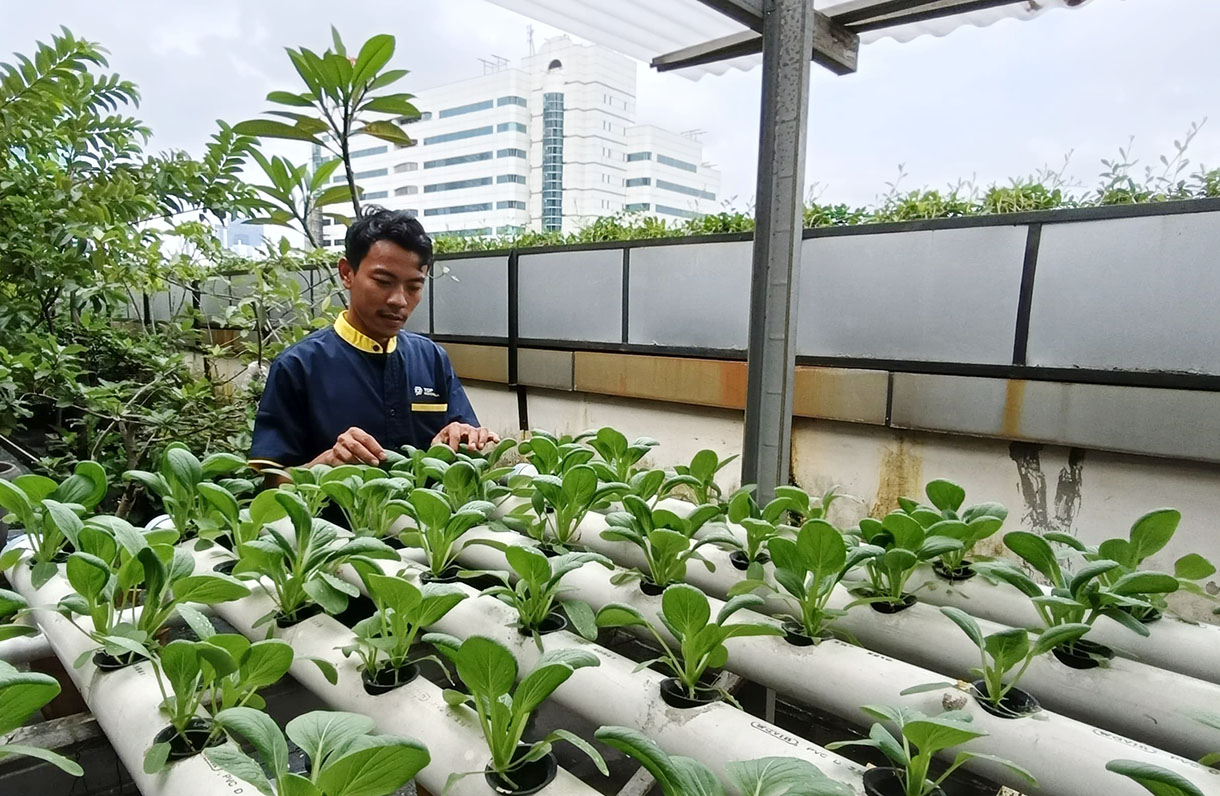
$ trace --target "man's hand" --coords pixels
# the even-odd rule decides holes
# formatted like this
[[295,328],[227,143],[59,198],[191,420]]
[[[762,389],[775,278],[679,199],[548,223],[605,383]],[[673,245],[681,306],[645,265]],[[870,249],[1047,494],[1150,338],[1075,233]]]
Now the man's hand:
[[333,466],[344,464],[359,464],[378,465],[387,458],[384,449],[371,435],[359,428],[353,426],[339,436],[332,447],[314,459],[309,465],[322,464]]
[[459,422],[453,422],[441,429],[433,440],[432,444],[445,444],[457,453],[460,444],[464,443],[470,448],[480,452],[489,443],[496,443],[500,441],[499,436],[485,427],[475,427],[471,425]]

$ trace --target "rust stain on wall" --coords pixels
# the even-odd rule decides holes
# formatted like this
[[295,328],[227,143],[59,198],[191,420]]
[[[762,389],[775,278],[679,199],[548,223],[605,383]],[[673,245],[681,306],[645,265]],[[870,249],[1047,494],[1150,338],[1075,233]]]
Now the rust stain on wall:
[[887,448],[883,450],[880,464],[878,488],[875,502],[870,510],[870,516],[879,518],[899,507],[898,498],[906,496],[919,496],[923,494],[922,459],[919,445],[905,438],[899,437],[896,448]]
[[1005,437],[1020,437],[1021,418],[1027,381],[1014,379],[1007,382],[1006,393],[1003,416],[1003,422],[1001,434]]

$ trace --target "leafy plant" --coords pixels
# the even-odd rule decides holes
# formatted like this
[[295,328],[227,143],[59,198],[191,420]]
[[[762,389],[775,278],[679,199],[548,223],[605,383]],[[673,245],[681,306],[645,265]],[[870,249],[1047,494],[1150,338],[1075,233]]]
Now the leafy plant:
[[928,716],[918,711],[903,707],[873,705],[861,707],[865,713],[883,722],[891,722],[899,732],[897,737],[881,723],[874,723],[867,739],[835,742],[825,746],[829,751],[849,746],[865,746],[878,749],[898,768],[904,796],[925,796],[932,793],[958,768],[972,759],[987,760],[1005,766],[1037,787],[1037,781],[1028,771],[1012,762],[992,755],[967,751],[958,752],[953,761],[937,779],[929,779],[929,771],[932,759],[937,753],[987,735],[985,731],[974,727],[969,712],[948,711],[935,716]]
[[863,543],[849,548],[840,531],[823,519],[811,519],[804,523],[794,539],[781,537],[770,539],[768,546],[773,564],[775,585],[761,578],[749,578],[734,585],[727,594],[731,597],[761,590],[777,592],[796,610],[786,618],[800,624],[803,634],[816,641],[831,634],[830,623],[846,613],[846,609],[831,609],[829,603],[835,588],[847,574],[861,564],[883,553],[880,547]]
[[[511,652],[500,643],[486,637],[472,636],[463,641],[443,634],[432,633],[423,637],[455,664],[459,676],[467,689],[467,694],[446,688],[444,695],[447,703],[454,707],[468,705],[475,710],[491,754],[491,770],[512,785],[514,772],[520,765],[540,759],[549,753],[553,743],[560,740],[566,741],[585,753],[604,775],[608,773],[602,756],[582,738],[564,729],[553,730],[540,741],[523,745],[522,739],[529,717],[554,690],[567,681],[576,669],[600,665],[599,659],[587,650],[557,649],[543,653],[533,670],[517,684],[518,664]],[[474,772],[452,773],[446,784],[446,791],[456,782]]]
[[[193,739],[187,732],[196,726],[202,709],[214,715],[224,709],[251,706],[261,709],[266,704],[257,691],[279,681],[288,671],[293,661],[293,649],[287,642],[271,639],[251,643],[246,637],[238,634],[216,634],[208,628],[198,641],[175,640],[166,645],[154,660],[154,670],[163,698],[163,707],[176,734],[190,747]],[[171,748],[170,741],[155,742],[144,755],[144,771],[152,775],[165,768]],[[207,723],[205,736],[198,741],[193,751],[201,751],[222,735],[220,727],[214,721]]]
[[268,715],[252,708],[237,707],[219,711],[214,720],[224,731],[251,744],[259,757],[257,761],[232,744],[206,750],[205,757],[213,764],[254,786],[266,796],[388,796],[408,782],[431,761],[428,751],[420,742],[406,737],[371,733],[375,726],[373,720],[363,715],[341,712],[313,711],[294,718],[285,727],[286,734],[311,760],[309,777],[289,772],[288,749],[285,735]]
[[600,461],[595,461],[592,465],[603,481],[618,482],[626,482],[633,473],[636,466],[651,448],[660,444],[656,439],[642,437],[628,443],[626,436],[612,427],[603,427],[587,442],[600,457]]
[[295,538],[292,542],[270,525],[265,536],[248,542],[241,547],[234,575],[251,579],[268,578],[272,586],[268,591],[277,608],[258,620],[255,627],[278,616],[285,622],[296,621],[306,605],[317,604],[331,614],[341,613],[347,606],[349,598],[359,595],[358,589],[334,574],[338,567],[346,563],[371,562],[376,559],[398,560],[396,552],[377,539],[342,537],[334,524],[310,516],[303,500],[296,494],[277,489],[274,497],[286,511],[293,525]]
[[341,648],[345,656],[356,654],[362,662],[364,671],[371,679],[383,672],[394,672],[396,681],[399,672],[414,661],[409,657],[418,636],[426,628],[436,623],[468,595],[457,586],[442,584],[425,584],[419,588],[401,578],[383,574],[371,568],[362,566],[357,569],[378,611],[353,627],[356,642]]
[[454,511],[442,492],[426,488],[418,488],[411,491],[408,501],[407,513],[415,522],[417,527],[403,532],[400,538],[406,546],[419,548],[424,551],[432,574],[439,577],[451,566],[462,548],[457,543],[467,531],[485,521],[494,506],[484,501],[471,502]]
[[341,508],[352,531],[357,536],[388,537],[395,520],[408,514],[409,508],[404,498],[413,484],[403,477],[387,477],[381,468],[368,465],[349,464],[333,467],[318,479],[322,492]]
[[708,598],[699,590],[683,583],[667,587],[663,594],[659,620],[676,642],[676,646],[671,646],[644,616],[632,606],[612,602],[597,612],[597,627],[642,627],[648,630],[660,645],[661,656],[640,665],[637,669],[661,662],[686,689],[689,696],[694,699],[706,670],[723,668],[728,660],[728,650],[723,643],[731,638],[751,636],[783,635],[783,630],[773,625],[759,622],[725,623],[738,610],[759,606],[764,601],[756,595],[738,595],[726,602],[713,622]]
[[[578,542],[580,537],[579,526],[593,507],[619,494],[626,486],[620,483],[599,484],[597,473],[590,465],[581,464],[570,467],[561,476],[541,474],[532,479],[533,492],[530,505],[537,520],[530,534],[540,542],[566,548]],[[529,510],[522,507],[519,514]]]
[[[594,733],[596,739],[630,756],[638,762],[654,777],[664,796],[727,796],[724,787],[708,768],[693,758],[669,755],[647,736],[631,728],[614,726],[602,726]],[[854,791],[847,785],[828,778],[813,764],[796,758],[768,757],[755,760],[728,762],[725,767],[730,781],[738,792],[751,796],[850,796]]]
[[239,550],[243,544],[258,538],[266,525],[286,517],[287,513],[275,498],[275,491],[267,490],[260,493],[250,502],[249,507],[242,507],[230,491],[215,484],[205,482],[198,484],[198,490],[210,508],[210,522],[200,532],[200,538],[212,541],[223,539],[231,550]]
[[107,494],[107,480],[105,472],[97,462],[87,461],[78,464],[73,475],[59,483],[45,476],[24,473],[11,481],[0,479],[0,507],[8,513],[0,521],[17,525],[26,533],[31,549],[31,578],[35,589],[44,586],[57,572],[55,561],[69,543],[76,547],[75,533],[81,524],[80,517],[93,510]]
[[870,559],[865,564],[869,582],[870,597],[895,605],[901,604],[905,599],[907,583],[920,563],[931,561],[949,552],[960,549],[963,545],[961,540],[926,532],[917,520],[905,513],[896,511],[889,514],[881,521],[871,518],[861,518],[858,529],[862,541],[883,549],[883,553]]
[[726,466],[738,458],[739,454],[734,454],[721,460],[714,450],[704,449],[695,454],[689,465],[679,465],[674,468],[676,473],[689,479],[684,482],[692,488],[696,504],[719,503],[723,492],[714,477]]
[[[0,661],[0,740],[26,723],[29,718],[58,694],[61,689],[60,684],[51,676],[33,672],[20,672],[4,661]],[[52,751],[38,747],[8,743],[0,743],[0,760],[13,756],[23,756],[35,758],[50,763],[68,774],[78,777],[84,774],[79,764]]]
[[1150,763],[1121,759],[1115,759],[1106,764],[1106,769],[1134,781],[1154,796],[1204,796],[1203,791],[1179,774]]
[[[494,466],[490,463],[503,455],[503,450],[498,452],[493,450],[488,458],[473,457],[461,452],[454,454],[455,460],[450,462],[430,457],[424,460],[424,475],[433,482],[439,484],[454,510],[474,501],[488,502],[498,506],[511,492],[510,487],[498,482],[512,471],[512,466]],[[497,444],[496,448],[506,450],[516,443],[513,439],[506,439]]]
[[208,503],[198,488],[205,480],[229,475],[246,468],[246,460],[231,453],[215,453],[200,461],[183,442],[170,443],[163,453],[156,473],[130,469],[123,474],[123,479],[137,482],[161,498],[162,504],[182,538],[191,538],[199,533],[198,519],[206,515]]
[[562,579],[564,575],[591,562],[612,569],[613,563],[603,555],[586,552],[570,552],[551,558],[531,548],[513,545],[503,547],[505,557],[516,578],[515,585],[511,574],[503,571],[478,571],[462,572],[463,576],[489,575],[500,581],[500,585],[488,587],[482,594],[496,597],[516,610],[518,615],[517,626],[533,636],[541,649],[539,633],[543,624],[556,610],[556,604],[562,607],[575,630],[585,639],[596,640],[597,627],[592,609],[586,602],[565,595]]
[[595,432],[585,432],[575,437],[558,437],[541,430],[531,430],[529,438],[518,443],[518,451],[542,474],[562,476],[568,469],[577,465],[589,463],[593,458],[596,452],[580,443],[592,436]]
[[[715,566],[697,551],[704,545],[725,541],[726,534],[709,534],[699,539],[694,538],[694,533],[719,514],[719,508],[712,505],[697,506],[688,517],[682,518],[667,510],[650,508],[642,499],[629,494],[623,498],[624,512],[612,512],[606,518],[609,528],[601,533],[602,538],[611,541],[624,541],[636,545],[644,555],[648,571],[646,575],[656,587],[662,588],[685,580],[687,561],[694,560],[702,561],[709,571],[714,571]],[[619,584],[643,577],[645,573],[625,571],[612,576],[612,583]]]
[[[274,224],[291,227],[294,223],[316,249],[323,244],[316,237],[309,219],[324,207],[348,201],[352,198],[352,189],[348,184],[328,185],[332,174],[343,161],[339,158],[332,158],[316,165],[311,172],[309,163],[297,164],[280,156],[267,157],[257,149],[250,152],[270,184],[253,186],[264,196],[266,215],[248,219],[246,223]],[[325,213],[327,217],[350,224],[348,219],[338,213]]]
[[[971,640],[980,651],[981,666],[969,669],[972,676],[984,682],[983,692],[977,695],[987,700],[997,709],[1011,713],[1003,704],[1004,700],[1017,685],[1035,658],[1058,647],[1071,644],[1085,635],[1091,628],[1086,624],[1065,624],[1045,629],[1036,636],[1034,643],[1030,644],[1029,631],[1023,628],[1009,628],[984,636],[976,620],[965,612],[953,607],[941,607],[941,612],[958,626]],[[951,687],[953,683],[937,683],[903,690],[904,695],[934,688]]]
[[[690,476],[672,475],[661,469],[655,468],[650,470],[638,470],[632,474],[625,484],[617,484],[618,495],[608,492],[605,498],[620,497],[630,494],[641,498],[651,506],[655,506],[656,502],[669,496],[682,486],[691,484]],[[600,500],[594,507],[605,505]]]
[[925,491],[931,505],[920,504],[909,498],[899,498],[901,510],[919,522],[929,536],[942,536],[962,541],[961,547],[946,551],[938,559],[943,571],[950,575],[965,571],[967,558],[978,543],[994,535],[1000,528],[1008,513],[1004,506],[995,502],[977,504],[964,508],[965,491],[959,484],[943,479],[936,479],[926,484]]
[[311,467],[290,467],[283,470],[266,470],[262,472],[282,476],[289,480],[285,483],[280,485],[280,489],[294,493],[301,497],[311,515],[318,516],[331,499],[322,488],[322,481],[332,468],[324,464],[318,464]]

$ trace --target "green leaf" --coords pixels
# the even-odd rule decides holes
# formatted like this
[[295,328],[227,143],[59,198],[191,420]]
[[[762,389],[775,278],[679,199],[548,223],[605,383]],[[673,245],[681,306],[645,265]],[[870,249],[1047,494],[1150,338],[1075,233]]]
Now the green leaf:
[[395,123],[388,121],[373,121],[366,124],[354,132],[367,134],[376,138],[404,146],[410,146],[415,142]]
[[547,558],[541,553],[531,548],[520,546],[510,546],[505,551],[506,559],[515,572],[523,579],[532,584],[545,584],[551,577],[551,568]]
[[72,776],[79,777],[83,776],[83,770],[79,764],[55,752],[43,748],[17,744],[0,744],[0,759],[10,755],[24,756],[38,759],[51,764]]
[[543,743],[551,743],[557,740],[564,740],[571,744],[584,753],[590,758],[600,773],[604,776],[608,776],[609,772],[603,757],[592,745],[576,734],[564,729],[554,729],[546,737]]
[[273,91],[268,93],[266,99],[271,102],[297,107],[312,107],[313,103],[311,99],[285,91]]
[[360,110],[373,112],[388,113],[402,117],[413,118],[419,116],[421,112],[407,99],[412,96],[408,94],[398,94],[375,97],[367,101],[361,106]]
[[1082,637],[1092,628],[1088,625],[1083,623],[1069,623],[1050,627],[1040,633],[1035,640],[1033,652],[1034,655],[1041,655],[1053,649],[1070,643]]
[[209,762],[237,778],[252,785],[265,796],[275,796],[272,786],[261,766],[253,759],[232,744],[205,749],[205,757]]
[[665,589],[662,598],[662,610],[663,614],[680,639],[690,637],[707,625],[711,617],[708,599],[700,590],[685,584],[675,584]]
[[811,762],[789,757],[766,757],[753,760],[728,762],[725,768],[730,782],[745,796],[851,796],[855,792],[846,784],[829,779]]
[[976,647],[982,649],[985,643],[982,632],[976,620],[964,611],[954,607],[942,607],[940,611],[957,625],[969,637]]
[[1024,661],[1030,649],[1028,631],[1023,628],[1012,628],[994,633],[986,637],[984,647],[986,652],[995,662],[997,668],[1002,672],[1007,672]]
[[600,628],[639,626],[645,626],[649,624],[638,610],[625,604],[611,603],[602,607],[597,613],[596,624]]
[[162,475],[168,480],[176,481],[178,485],[193,490],[203,479],[204,475],[201,463],[190,451],[184,448],[170,446],[164,453],[162,463]]
[[386,64],[393,55],[395,47],[395,40],[393,36],[386,34],[380,34],[372,37],[363,45],[355,61],[351,82],[354,87],[359,87],[370,81]]
[[1181,520],[1181,513],[1174,509],[1165,508],[1152,511],[1139,518],[1133,525],[1130,534],[1130,541],[1134,548],[1133,554],[1136,562],[1141,561],[1163,549],[1173,537]]
[[295,126],[272,120],[265,120],[257,119],[241,122],[234,126],[234,131],[241,135],[306,141],[317,144],[322,144],[321,140],[315,135],[302,130]]
[[1216,567],[1199,554],[1191,553],[1178,559],[1175,565],[1175,577],[1187,580],[1202,580],[1216,573]]
[[847,558],[847,547],[842,535],[834,526],[822,519],[812,519],[803,524],[798,534],[796,544],[801,563],[819,579],[836,574],[845,566]]
[[285,727],[286,735],[300,747],[309,757],[315,770],[327,768],[329,757],[336,752],[341,753],[356,738],[372,731],[376,724],[367,716],[352,713],[335,711],[312,711],[292,719]]
[[317,786],[327,796],[384,796],[395,791],[408,782],[431,761],[429,753],[424,745],[410,738],[385,735],[357,738],[343,756],[329,763],[317,777]]
[[568,599],[559,601],[572,626],[582,638],[592,641],[597,639],[597,628],[596,617],[590,605],[582,600]]
[[249,588],[234,577],[217,573],[188,576],[177,581],[173,588],[175,598],[181,602],[191,602],[209,605],[239,599],[250,594]]
[[271,717],[261,711],[245,707],[236,707],[223,710],[215,715],[215,721],[228,733],[244,739],[254,746],[263,762],[267,764],[276,776],[288,770],[288,750],[284,735]]
[[147,774],[155,774],[160,772],[166,767],[171,747],[168,742],[156,742],[146,752],[143,759],[143,771]]
[[338,673],[334,665],[325,659],[315,657],[311,657],[307,659],[315,665],[330,685],[336,685],[338,681]]
[[262,688],[278,682],[288,671],[293,661],[293,648],[287,643],[277,639],[268,639],[251,644],[242,661],[240,669],[242,683],[250,688]]
[[65,566],[67,578],[73,589],[91,604],[96,604],[100,602],[103,591],[111,576],[109,565],[95,556],[85,553],[76,552],[70,555]]
[[43,674],[31,672],[17,672],[10,667],[0,670],[0,736],[5,735],[24,724],[32,715],[60,692],[60,685],[54,678]]
[[673,765],[673,761],[658,745],[645,735],[631,728],[616,726],[602,726],[594,732],[595,739],[624,753],[636,760],[656,779],[664,794],[679,794],[687,796],[686,786],[688,778],[683,771]]
[[965,491],[961,486],[949,480],[937,479],[928,483],[925,491],[930,501],[934,506],[942,511],[957,511],[965,500]]
[[1140,571],[1126,574],[1119,578],[1112,586],[1110,590],[1114,594],[1126,596],[1148,594],[1161,594],[1175,592],[1180,587],[1177,579],[1170,575],[1158,572]]
[[1050,581],[1054,585],[1061,585],[1065,582],[1054,552],[1046,540],[1035,534],[1023,531],[1014,531],[1004,535],[1004,543],[1008,548]]
[[956,746],[988,734],[984,731],[976,729],[963,722],[939,717],[930,717],[907,722],[902,728],[903,735],[918,748],[921,754],[931,756],[942,750]]
[[187,604],[179,604],[174,608],[200,640],[207,640],[215,634],[215,630],[209,619],[201,612]]
[[1032,773],[1023,767],[1009,760],[990,754],[965,751],[958,753],[955,758],[954,765],[975,759],[988,761],[1001,765],[1025,779],[1036,788],[1038,784],[1036,779]]
[[517,676],[517,662],[513,655],[500,643],[488,638],[477,636],[473,636],[463,641],[454,658],[459,676],[473,693],[491,696],[493,700],[501,695],[510,693]]

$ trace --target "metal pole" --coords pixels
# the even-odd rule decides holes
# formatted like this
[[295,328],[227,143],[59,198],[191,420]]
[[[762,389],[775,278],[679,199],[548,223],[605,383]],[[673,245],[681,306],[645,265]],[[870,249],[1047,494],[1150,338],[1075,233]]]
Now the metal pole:
[[762,94],[755,236],[753,255],[748,356],[748,377],[742,464],[742,482],[757,484],[759,501],[770,500],[775,486],[787,483],[789,475],[797,303],[793,285],[802,241],[804,171],[814,19],[813,0],[766,0],[764,5]]

